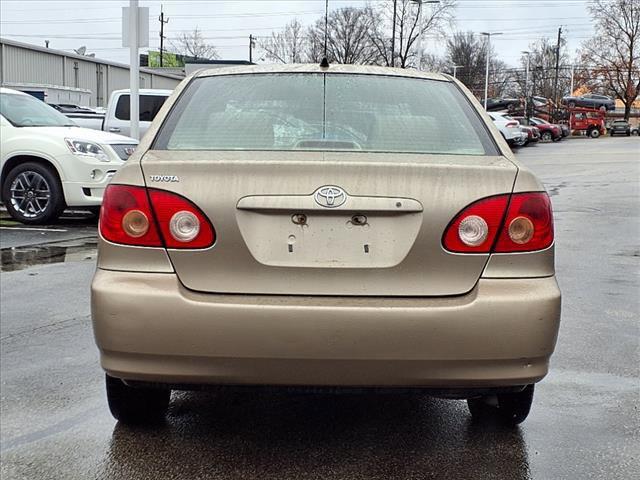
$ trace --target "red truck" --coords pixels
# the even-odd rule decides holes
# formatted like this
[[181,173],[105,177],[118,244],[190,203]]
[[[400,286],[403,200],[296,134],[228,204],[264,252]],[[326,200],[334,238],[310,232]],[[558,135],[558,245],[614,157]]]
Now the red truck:
[[605,112],[599,109],[583,108],[569,108],[569,126],[572,131],[584,131],[590,138],[597,138],[605,133]]

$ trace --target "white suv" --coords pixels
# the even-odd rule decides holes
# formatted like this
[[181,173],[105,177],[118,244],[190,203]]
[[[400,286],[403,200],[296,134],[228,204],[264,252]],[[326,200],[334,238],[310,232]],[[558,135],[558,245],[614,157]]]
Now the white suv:
[[519,122],[508,115],[494,112],[487,112],[504,138],[510,146],[521,146],[525,144],[528,137],[528,134],[521,129]]
[[10,215],[17,220],[29,224],[41,224],[56,219],[66,207],[78,207],[97,210],[101,204],[104,190],[111,178],[134,150],[138,142],[134,139],[115,134],[78,127],[73,121],[38,99],[18,91],[0,88],[0,182],[2,199]]

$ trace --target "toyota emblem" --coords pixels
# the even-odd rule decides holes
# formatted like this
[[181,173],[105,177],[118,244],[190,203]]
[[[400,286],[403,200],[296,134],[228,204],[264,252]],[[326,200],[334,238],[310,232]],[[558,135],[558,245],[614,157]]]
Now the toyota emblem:
[[344,204],[347,199],[347,194],[342,188],[330,185],[320,187],[314,194],[314,198],[317,204],[323,207],[330,208],[335,208]]

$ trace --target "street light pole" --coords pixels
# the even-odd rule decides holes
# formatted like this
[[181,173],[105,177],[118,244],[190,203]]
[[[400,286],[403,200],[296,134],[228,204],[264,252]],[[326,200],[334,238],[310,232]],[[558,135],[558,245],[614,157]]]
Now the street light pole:
[[486,62],[485,79],[484,102],[484,107],[486,111],[487,105],[488,89],[489,69],[489,65],[491,45],[490,40],[492,35],[501,35],[503,32],[479,32],[483,35],[487,37],[487,43]]
[[524,111],[524,116],[528,118],[528,110],[527,110],[529,94],[529,80],[530,58],[530,51],[522,51],[522,54],[526,55],[527,59],[526,67],[525,80],[525,88]]
[[138,14],[139,16],[138,0],[130,0],[129,19],[130,67],[130,137],[139,139],[139,59],[138,57],[139,47]]
[[440,0],[412,0],[412,2],[418,4],[418,16],[417,23],[418,27],[417,50],[417,64],[416,69],[421,71],[422,47],[423,28],[422,15],[422,6],[424,3],[431,4],[436,4],[440,3]]

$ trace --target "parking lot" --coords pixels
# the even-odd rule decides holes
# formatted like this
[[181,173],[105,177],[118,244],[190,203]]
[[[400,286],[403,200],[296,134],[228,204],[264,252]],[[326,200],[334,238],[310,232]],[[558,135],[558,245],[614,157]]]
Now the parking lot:
[[516,155],[544,181],[555,208],[557,274],[563,294],[562,327],[549,376],[539,385],[531,415],[518,429],[472,424],[464,402],[405,395],[338,395],[268,392],[263,394],[223,393],[175,393],[166,424],[155,428],[139,429],[117,425],[107,410],[103,378],[91,332],[89,285],[95,267],[96,219],[76,213],[47,228],[26,228],[6,220],[1,221],[2,273],[1,279],[2,477],[19,479],[86,479],[281,478],[370,479],[409,478],[577,479],[632,478],[640,472],[638,346],[640,197],[639,137],[597,139],[575,138],[552,144],[540,144],[521,149]]

